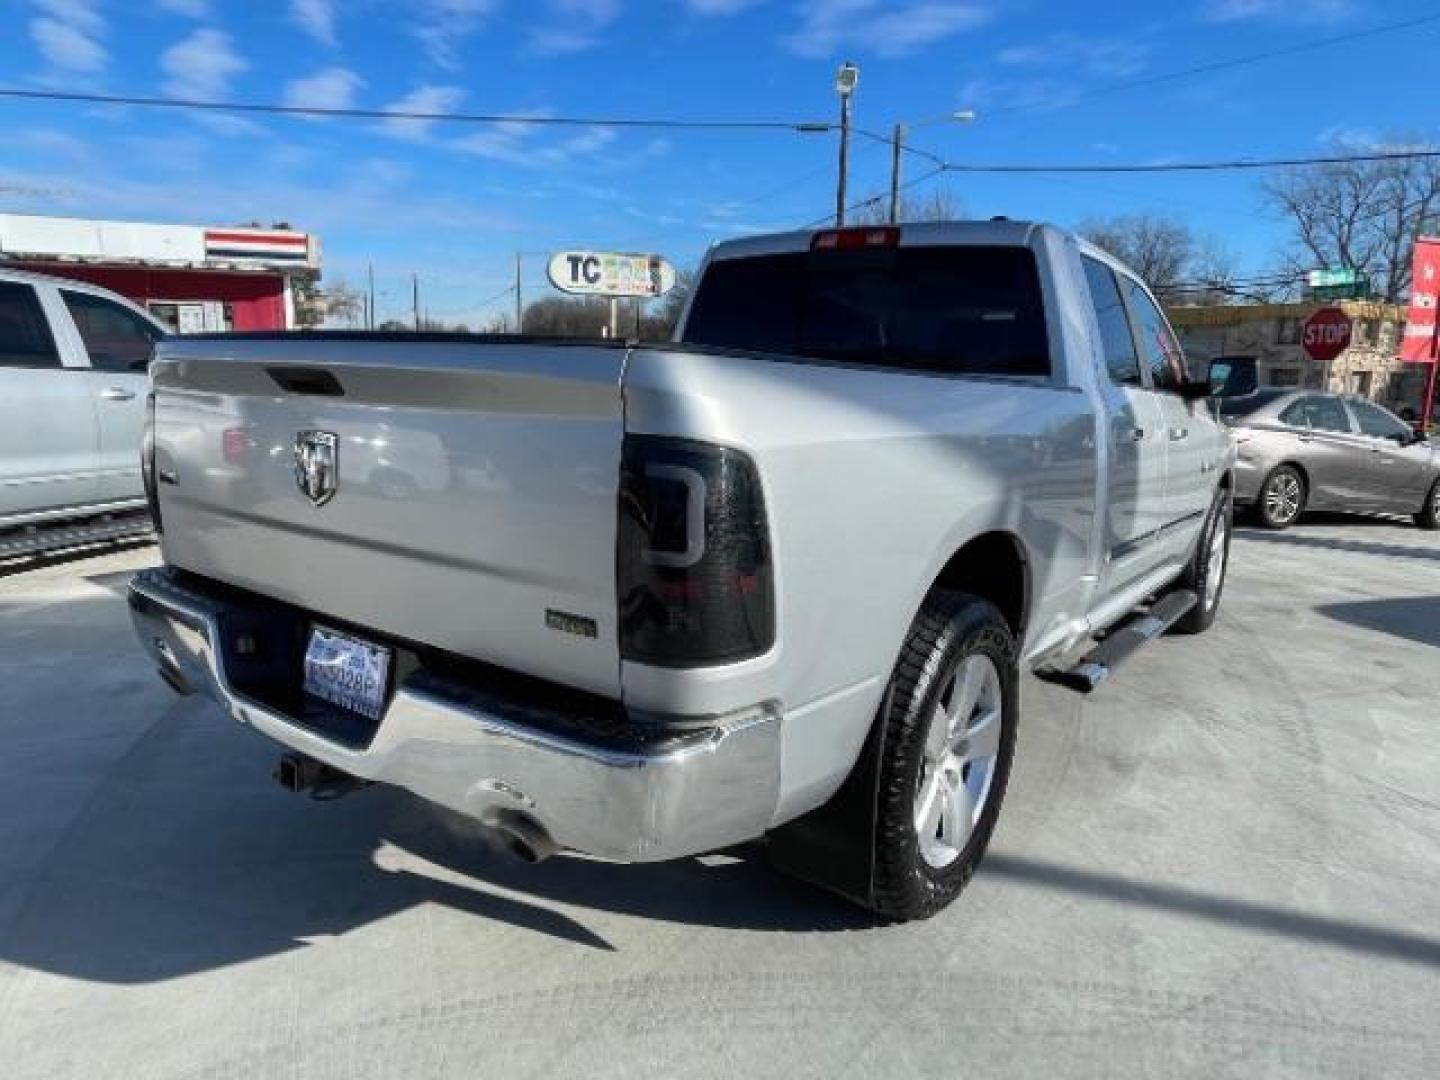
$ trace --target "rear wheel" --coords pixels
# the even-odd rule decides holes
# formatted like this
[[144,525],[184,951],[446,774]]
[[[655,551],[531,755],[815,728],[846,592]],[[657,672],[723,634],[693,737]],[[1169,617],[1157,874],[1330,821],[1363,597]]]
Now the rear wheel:
[[938,590],[928,597],[914,623],[891,680],[881,753],[875,843],[873,906],[878,913],[899,920],[926,918],[947,906],[967,884],[988,845],[1005,791],[1013,755],[1018,710],[1016,644],[1008,625],[995,605],[971,595]]
[[1195,554],[1181,581],[1183,587],[1194,590],[1197,596],[1197,604],[1173,625],[1176,632],[1188,634],[1201,633],[1211,626],[1217,614],[1227,572],[1233,517],[1230,490],[1221,488],[1217,491],[1201,531]]
[[1440,529],[1440,479],[1437,479],[1429,491],[1425,505],[1415,516],[1416,523],[1422,528],[1430,530]]
[[1304,508],[1307,493],[1304,478],[1297,469],[1289,465],[1281,465],[1271,472],[1262,486],[1256,505],[1257,514],[1261,523],[1268,528],[1280,530],[1287,528],[1298,519]]

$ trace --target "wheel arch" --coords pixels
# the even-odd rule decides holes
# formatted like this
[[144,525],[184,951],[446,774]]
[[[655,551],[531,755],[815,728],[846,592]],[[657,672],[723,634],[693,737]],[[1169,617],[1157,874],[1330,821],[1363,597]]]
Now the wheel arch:
[[938,588],[964,592],[989,600],[1000,610],[1018,641],[1023,641],[1031,609],[1032,573],[1031,563],[1021,538],[1006,530],[990,530],[967,539],[948,558],[926,591],[926,595]]

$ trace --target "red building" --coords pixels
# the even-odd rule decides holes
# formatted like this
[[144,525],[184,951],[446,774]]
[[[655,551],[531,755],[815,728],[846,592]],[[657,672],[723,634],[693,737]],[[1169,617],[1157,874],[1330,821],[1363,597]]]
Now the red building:
[[0,214],[0,263],[100,285],[129,298],[181,333],[222,330],[290,330],[308,320],[297,317],[296,286],[312,282],[320,275],[319,239],[287,228],[213,228]]

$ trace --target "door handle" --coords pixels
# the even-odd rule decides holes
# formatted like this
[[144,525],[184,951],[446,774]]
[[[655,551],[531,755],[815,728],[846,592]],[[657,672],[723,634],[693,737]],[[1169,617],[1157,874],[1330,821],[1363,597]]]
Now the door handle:
[[121,387],[109,387],[101,392],[101,399],[109,401],[128,401],[132,400],[137,396],[134,391]]
[[1169,434],[1171,441],[1180,441],[1188,438],[1189,430],[1186,428],[1181,428],[1175,427],[1170,429]]
[[1130,437],[1133,442],[1140,442],[1144,440],[1145,434],[1145,430],[1137,427],[1131,430]]
[[1314,441],[1315,437],[1311,434],[1298,434],[1298,440],[1304,443],[1309,443]]

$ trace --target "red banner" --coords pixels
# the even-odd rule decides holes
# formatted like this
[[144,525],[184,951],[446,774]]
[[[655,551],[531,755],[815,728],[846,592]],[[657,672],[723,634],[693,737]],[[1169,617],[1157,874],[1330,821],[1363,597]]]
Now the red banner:
[[1440,295],[1440,238],[1422,237],[1417,240],[1415,248],[1411,306],[1401,348],[1401,359],[1412,362],[1430,363],[1435,361],[1437,299]]

